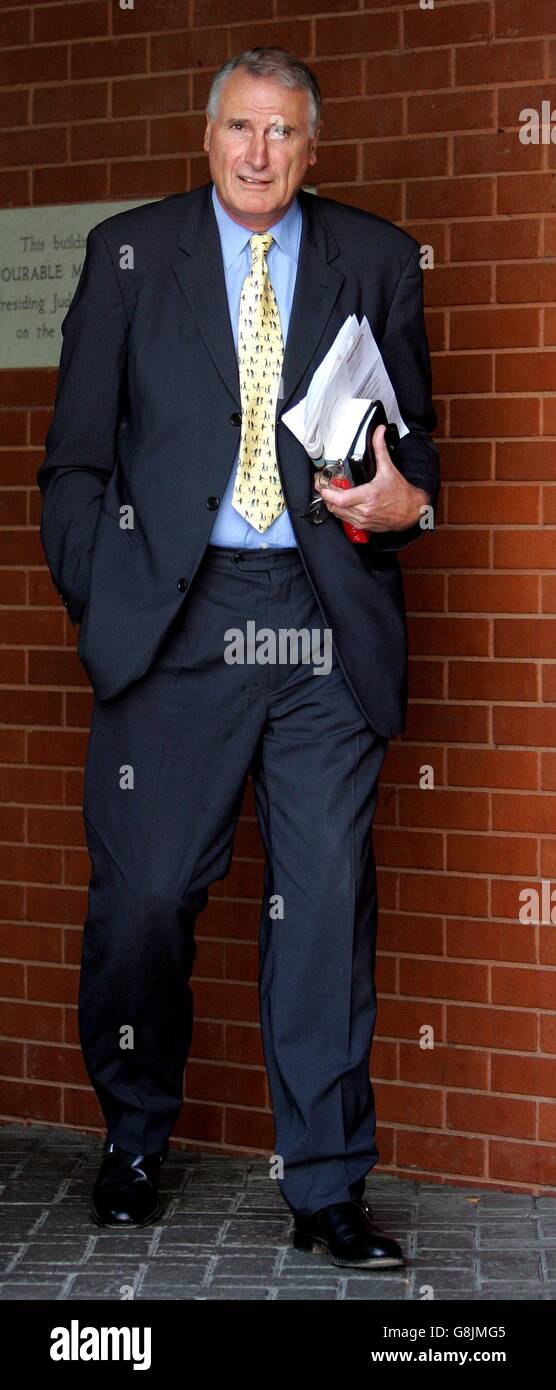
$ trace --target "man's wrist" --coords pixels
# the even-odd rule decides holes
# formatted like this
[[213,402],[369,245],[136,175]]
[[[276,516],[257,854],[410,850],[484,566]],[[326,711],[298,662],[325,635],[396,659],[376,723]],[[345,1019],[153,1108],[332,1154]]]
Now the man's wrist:
[[411,503],[412,501],[411,515],[408,523],[408,527],[415,525],[430,505],[431,501],[430,494],[423,488],[409,483],[412,494]]

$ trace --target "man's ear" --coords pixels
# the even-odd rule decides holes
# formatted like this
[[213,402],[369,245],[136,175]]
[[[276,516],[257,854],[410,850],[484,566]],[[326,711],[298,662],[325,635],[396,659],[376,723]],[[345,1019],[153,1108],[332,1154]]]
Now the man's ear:
[[311,152],[309,158],[309,164],[312,165],[316,163],[317,157],[317,143],[320,132],[322,128],[322,122],[320,122],[315,131],[311,139]]
[[211,121],[207,119],[207,125],[205,129],[203,140],[203,148],[206,153],[209,149],[210,141]]

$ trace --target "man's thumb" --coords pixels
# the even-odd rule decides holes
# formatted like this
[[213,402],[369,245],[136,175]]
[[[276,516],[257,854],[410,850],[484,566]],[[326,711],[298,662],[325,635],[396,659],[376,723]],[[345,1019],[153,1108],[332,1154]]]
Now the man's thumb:
[[393,467],[388,451],[385,440],[385,435],[386,427],[381,424],[377,428],[373,435],[372,442],[372,447],[378,471]]

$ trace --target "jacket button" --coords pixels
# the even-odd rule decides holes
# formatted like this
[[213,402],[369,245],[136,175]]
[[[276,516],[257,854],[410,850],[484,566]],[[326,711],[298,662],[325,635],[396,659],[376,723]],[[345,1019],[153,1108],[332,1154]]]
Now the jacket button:
[[230,416],[231,423],[237,426],[241,425],[242,412],[234,411]]
[[180,577],[177,583],[178,590],[182,592],[186,591],[188,587],[188,581],[185,577]]
[[206,502],[206,507],[211,511],[215,510],[219,507],[219,503],[220,499],[215,496],[210,496]]

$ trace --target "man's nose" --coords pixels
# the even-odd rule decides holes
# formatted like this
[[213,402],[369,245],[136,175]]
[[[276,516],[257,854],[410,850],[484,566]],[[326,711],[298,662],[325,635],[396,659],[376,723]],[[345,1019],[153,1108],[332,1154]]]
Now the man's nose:
[[258,135],[252,135],[246,154],[247,161],[253,168],[260,169],[264,167],[268,162],[268,154],[265,135],[262,134]]

